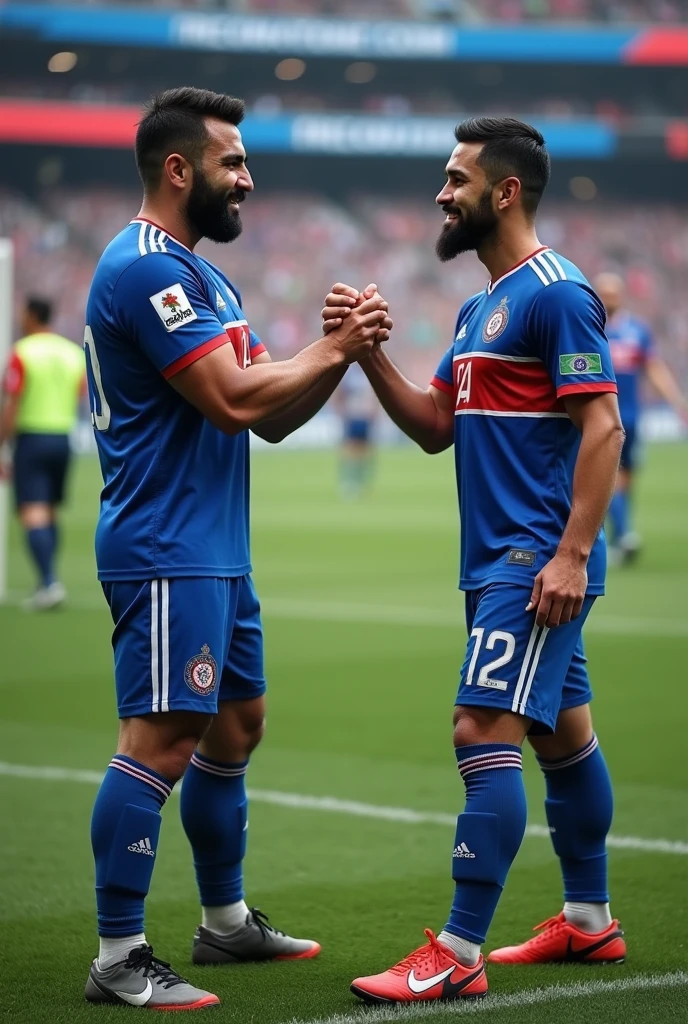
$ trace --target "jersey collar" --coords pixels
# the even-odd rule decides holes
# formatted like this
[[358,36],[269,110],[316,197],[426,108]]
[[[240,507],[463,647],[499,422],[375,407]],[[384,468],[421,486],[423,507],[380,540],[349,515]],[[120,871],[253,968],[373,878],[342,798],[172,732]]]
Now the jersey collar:
[[187,251],[191,252],[191,250],[167,229],[147,218],[137,217],[132,219],[129,223],[134,224],[146,223],[149,224],[163,232],[179,245]]
[[530,260],[535,256],[546,251],[551,247],[548,246],[542,246],[524,258],[509,270],[496,279],[489,282],[486,290],[488,295],[492,294],[495,287],[502,281],[519,270]]

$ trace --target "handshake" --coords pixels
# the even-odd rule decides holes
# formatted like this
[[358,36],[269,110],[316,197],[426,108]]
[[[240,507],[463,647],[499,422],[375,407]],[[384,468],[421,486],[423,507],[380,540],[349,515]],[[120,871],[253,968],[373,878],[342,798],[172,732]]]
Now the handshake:
[[345,363],[355,362],[368,357],[375,347],[388,340],[394,323],[388,315],[388,304],[378,293],[376,284],[371,283],[361,292],[345,284],[337,283],[327,297],[322,311],[323,333],[343,353]]

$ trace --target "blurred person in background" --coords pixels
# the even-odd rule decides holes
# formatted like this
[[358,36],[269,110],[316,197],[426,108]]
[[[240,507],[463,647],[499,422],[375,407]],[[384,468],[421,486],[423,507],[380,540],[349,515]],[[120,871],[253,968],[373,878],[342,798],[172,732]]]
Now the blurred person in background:
[[593,284],[605,307],[607,314],[606,332],[608,337],[617,384],[620,413],[625,431],[625,442],[622,450],[615,492],[609,510],[611,528],[610,561],[616,564],[630,564],[640,552],[641,538],[631,525],[631,500],[634,476],[638,463],[639,434],[638,429],[641,406],[641,383],[644,375],[663,400],[673,407],[684,424],[688,424],[688,403],[669,367],[657,354],[649,325],[624,308],[625,288],[623,278],[616,273],[604,272],[596,277]]
[[45,298],[30,296],[26,301],[21,319],[22,337],[14,346],[5,375],[2,414],[0,421],[0,445],[14,439],[13,474],[16,506],[31,557],[38,575],[37,589],[24,603],[25,609],[39,611],[54,608],[66,600],[65,588],[55,575],[55,561],[58,544],[57,511],[63,500],[70,459],[69,437],[77,418],[79,398],[85,379],[84,351],[70,340],[49,330],[53,311],[52,303]]
[[341,418],[342,430],[339,470],[339,480],[342,497],[347,500],[358,498],[371,485],[375,463],[374,426],[379,407],[374,391],[359,364],[352,364],[334,395],[334,405]]

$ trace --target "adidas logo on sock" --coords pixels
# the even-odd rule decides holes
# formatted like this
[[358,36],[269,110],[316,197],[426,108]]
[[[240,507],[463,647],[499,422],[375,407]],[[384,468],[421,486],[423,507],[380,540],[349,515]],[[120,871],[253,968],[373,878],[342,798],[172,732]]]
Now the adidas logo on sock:
[[453,853],[453,857],[456,858],[475,859],[476,855],[470,851],[465,842],[463,842],[458,846],[456,847]]
[[155,851],[151,848],[150,838],[145,838],[128,846],[127,849],[131,852],[142,854],[155,857]]

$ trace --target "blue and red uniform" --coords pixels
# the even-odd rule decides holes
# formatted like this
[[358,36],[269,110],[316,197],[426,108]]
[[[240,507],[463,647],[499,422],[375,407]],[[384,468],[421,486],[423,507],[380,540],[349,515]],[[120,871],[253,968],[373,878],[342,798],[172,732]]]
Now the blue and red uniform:
[[92,414],[104,484],[96,540],[97,570],[116,625],[113,640],[120,717],[171,710],[217,711],[217,699],[245,699],[265,692],[259,607],[250,575],[249,524],[249,433],[225,436],[175,390],[170,382],[178,372],[221,345],[232,344],[239,366],[245,368],[265,348],[247,326],[238,292],[218,269],[151,222],[136,218],[108,245],[98,265],[89,294],[85,343]]
[[624,310],[620,310],[607,320],[606,330],[618,387],[619,411],[626,435],[621,456],[621,467],[630,470],[635,469],[637,454],[638,424],[641,406],[640,384],[648,362],[654,351],[654,344],[650,328],[646,323]]
[[600,531],[589,559],[587,595],[582,613],[570,623],[553,629],[536,626],[534,613],[525,611],[535,576],[554,555],[570,514],[573,473],[581,436],[567,414],[563,399],[567,396],[617,391],[605,329],[605,310],[585,278],[572,262],[544,247],[464,303],[457,321],[454,342],[442,359],[432,384],[453,396],[455,404],[455,455],[461,523],[461,589],[465,591],[469,641],[456,703],[496,706],[531,717],[538,731],[553,730],[559,709],[589,702],[591,695],[580,632],[595,598],[604,592],[606,564],[604,533]]

